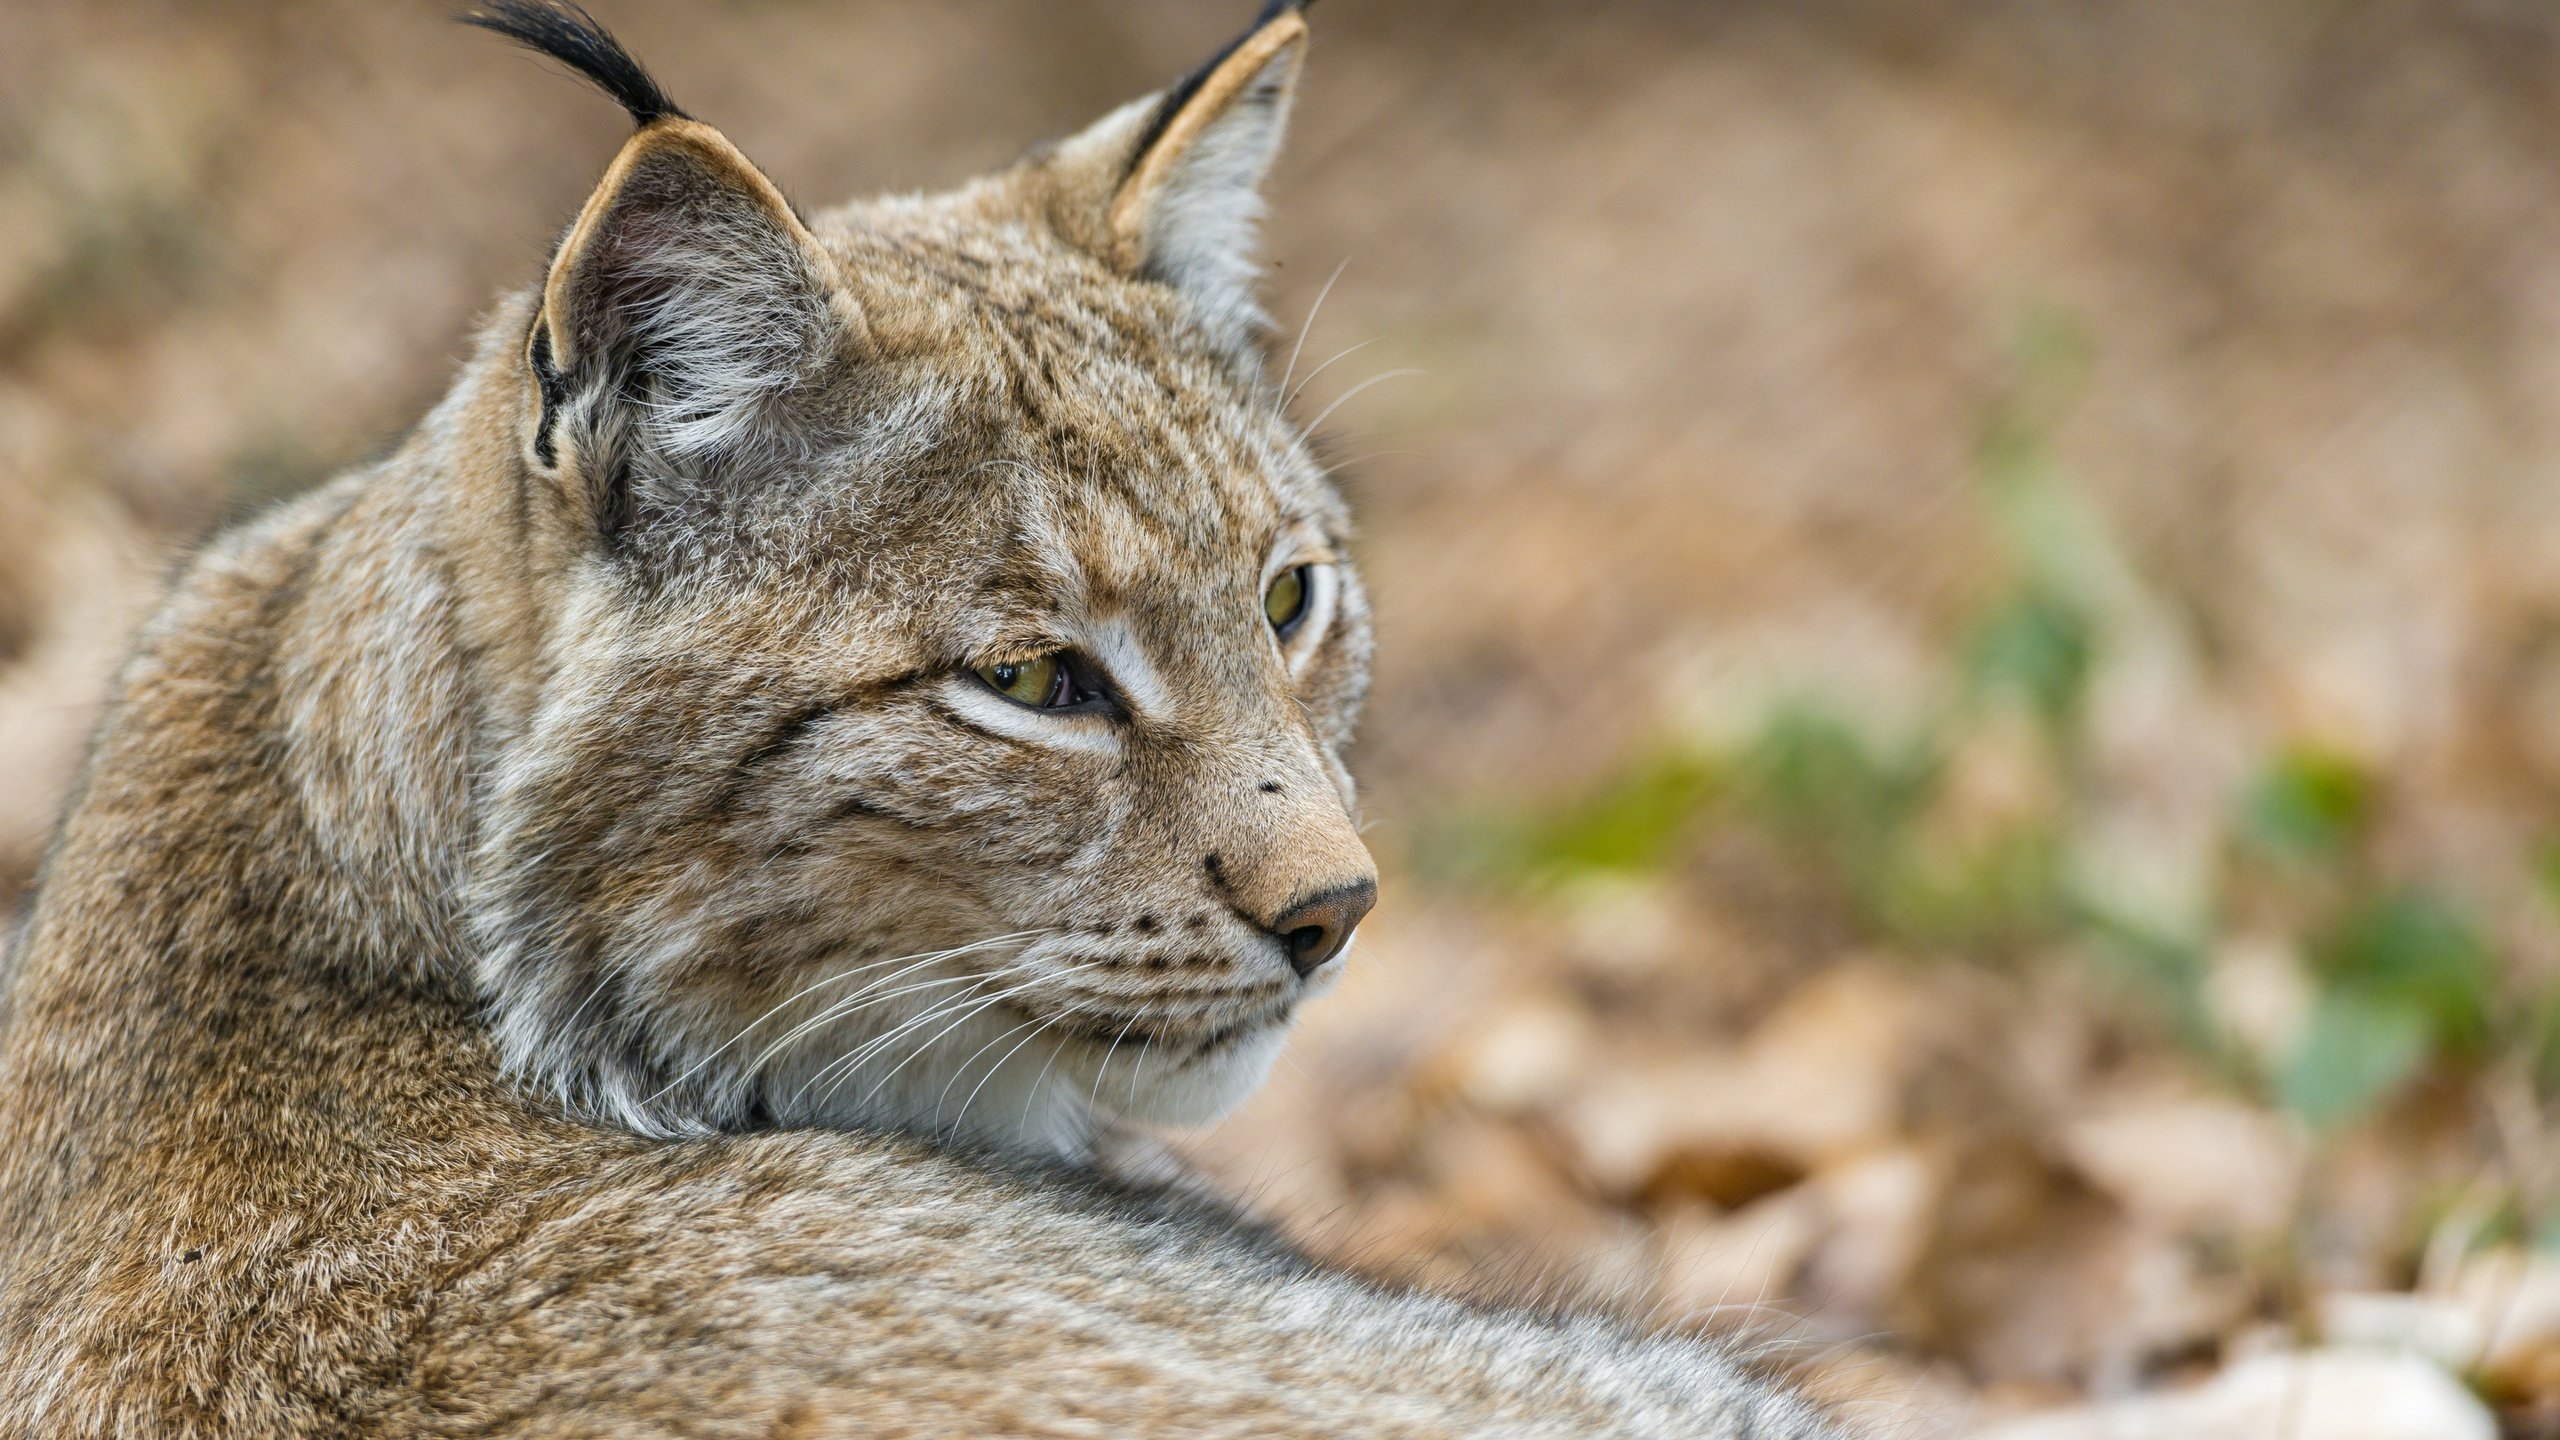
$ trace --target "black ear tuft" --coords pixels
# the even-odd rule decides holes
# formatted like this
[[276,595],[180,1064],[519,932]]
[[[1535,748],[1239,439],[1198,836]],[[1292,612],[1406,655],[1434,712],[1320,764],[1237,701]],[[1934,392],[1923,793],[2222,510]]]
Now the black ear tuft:
[[570,67],[619,102],[641,128],[661,119],[691,119],[672,101],[638,61],[581,6],[570,0],[492,0],[460,17],[462,23],[492,31]]

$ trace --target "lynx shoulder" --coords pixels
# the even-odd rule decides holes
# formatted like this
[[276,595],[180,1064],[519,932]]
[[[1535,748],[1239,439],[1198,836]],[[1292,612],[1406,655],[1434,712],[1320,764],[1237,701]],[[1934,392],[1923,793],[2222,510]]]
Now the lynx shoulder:
[[456,386],[397,453],[216,541],[142,636],[0,985],[0,1428],[8,1435],[1825,1435],[1800,1405],[1697,1342],[1384,1290],[1311,1264],[1213,1203],[1100,1177],[1088,1162],[1119,1123],[1215,1116],[1256,1085],[1298,1009],[1339,974],[1376,887],[1342,763],[1371,644],[1343,506],[1263,367],[1254,227],[1308,34],[1287,0],[1186,80],[952,194],[804,212],[573,6],[514,0],[476,17],[595,80],[636,122],[535,287],[502,301]]

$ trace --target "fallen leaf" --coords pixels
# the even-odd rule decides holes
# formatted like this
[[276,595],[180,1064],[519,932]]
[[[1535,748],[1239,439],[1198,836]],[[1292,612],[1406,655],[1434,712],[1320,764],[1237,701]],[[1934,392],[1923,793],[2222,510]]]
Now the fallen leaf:
[[2208,1096],[2143,1097],[2116,1102],[2067,1126],[2060,1137],[2065,1155],[2078,1170],[2139,1218],[2179,1234],[2261,1236],[2281,1231],[2291,1221],[2300,1171],[2300,1144],[2294,1133],[2268,1113],[2230,1099]]
[[1977,1440],[2302,1440],[2496,1440],[2496,1427],[2487,1409],[2441,1368],[2416,1356],[2357,1350],[2334,1350],[2267,1357],[2244,1362],[2191,1390],[2115,1401],[1996,1425],[1977,1432]]

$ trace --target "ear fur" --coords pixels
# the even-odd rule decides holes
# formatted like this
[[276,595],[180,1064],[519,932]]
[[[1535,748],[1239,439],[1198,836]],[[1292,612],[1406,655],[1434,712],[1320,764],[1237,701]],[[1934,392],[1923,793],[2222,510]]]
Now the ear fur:
[[773,410],[823,360],[856,320],[830,277],[831,263],[773,184],[716,129],[692,120],[662,119],[645,125],[625,144],[552,260],[528,356],[543,399],[529,446],[538,465],[578,472],[609,535],[631,511],[632,464],[646,460],[687,474],[717,465],[781,434]]
[[1248,31],[1200,69],[1157,97],[1126,106],[1060,147],[1055,165],[1068,174],[1070,191],[1097,212],[1071,228],[1089,234],[1104,257],[1123,272],[1160,281],[1186,294],[1210,329],[1241,342],[1262,320],[1255,298],[1259,222],[1265,209],[1259,190],[1280,146],[1308,40],[1302,0],[1272,0]]

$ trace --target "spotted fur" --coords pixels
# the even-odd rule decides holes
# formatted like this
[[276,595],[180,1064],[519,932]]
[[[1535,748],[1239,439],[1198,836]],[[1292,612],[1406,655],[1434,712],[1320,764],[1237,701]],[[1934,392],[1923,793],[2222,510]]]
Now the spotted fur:
[[[1342,967],[1293,943],[1293,915],[1353,921],[1371,877],[1342,763],[1370,647],[1343,507],[1264,371],[1249,289],[1251,225],[1306,33],[1286,4],[1186,84],[971,187],[803,216],[718,131],[686,117],[581,11],[510,2],[496,26],[605,78],[639,123],[536,288],[502,302],[456,387],[396,454],[217,541],[140,640],[0,992],[0,1425],[6,1435],[1817,1435],[1800,1407],[1696,1343],[1380,1290],[1313,1266],[1210,1203],[1101,1176],[1090,1164],[1118,1121],[1209,1117],[1256,1084],[1294,1013]],[[999,696],[973,670],[1066,650],[1103,699],[1054,713]],[[1305,565],[1314,587],[1304,619],[1283,636],[1262,606],[1275,575]]]

